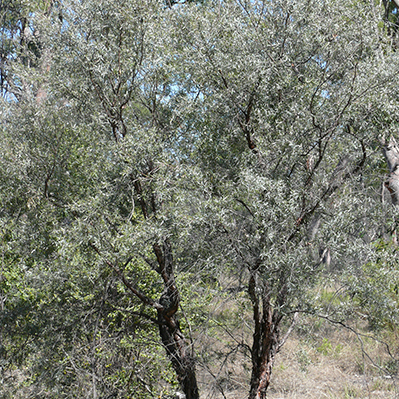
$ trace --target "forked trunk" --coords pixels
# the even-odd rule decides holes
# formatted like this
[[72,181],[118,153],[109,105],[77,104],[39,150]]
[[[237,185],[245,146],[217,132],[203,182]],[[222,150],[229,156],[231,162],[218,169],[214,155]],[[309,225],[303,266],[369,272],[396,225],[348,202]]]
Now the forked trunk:
[[249,399],[265,399],[270,382],[274,360],[279,348],[280,336],[280,331],[279,327],[281,319],[278,315],[278,311],[273,311],[271,305],[267,287],[262,287],[261,291],[256,283],[256,279],[252,275],[249,285],[249,292],[253,307],[253,314],[255,327],[253,337],[253,341],[251,354],[252,358],[252,372]]
[[[254,336],[254,340],[252,348],[252,372],[250,390],[249,399],[265,399],[268,387],[269,387],[275,356],[277,354],[279,345],[279,329],[273,322],[269,323],[269,322],[264,323],[262,322],[261,335]],[[271,316],[269,320],[273,320]]]

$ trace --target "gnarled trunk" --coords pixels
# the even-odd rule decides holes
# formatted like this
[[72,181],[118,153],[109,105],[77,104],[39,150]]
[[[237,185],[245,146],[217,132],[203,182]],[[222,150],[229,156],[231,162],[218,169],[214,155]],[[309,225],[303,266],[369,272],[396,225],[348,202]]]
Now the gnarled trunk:
[[[157,259],[158,267],[148,261],[153,269],[157,271],[163,279],[164,289],[159,301],[155,301],[140,291],[135,285],[126,278],[122,270],[115,264],[105,259],[106,264],[112,268],[117,273],[128,290],[140,300],[145,305],[150,306],[157,310],[158,319],[154,321],[159,325],[159,331],[162,343],[166,350],[169,359],[176,373],[180,385],[185,395],[186,399],[199,399],[199,392],[196,377],[195,361],[194,357],[193,348],[189,346],[181,330],[176,313],[179,307],[180,297],[174,275],[174,264],[171,246],[168,239],[164,239],[162,245],[154,244],[153,249]],[[101,251],[97,248],[95,244],[90,242],[89,244],[101,257]],[[126,263],[125,266],[132,260],[132,256]]]
[[275,357],[279,349],[280,337],[280,324],[281,318],[278,314],[277,310],[272,309],[270,294],[265,286],[261,287],[257,286],[256,276],[252,275],[249,284],[249,293],[253,308],[253,315],[255,325],[251,355],[252,359],[252,372],[249,399],[265,399],[267,390],[269,386]]
[[271,320],[274,318],[270,314],[265,317],[269,320],[262,320],[260,331],[260,335],[254,335],[254,340],[252,348],[252,370],[250,390],[249,399],[265,399],[267,390],[269,386],[275,357],[278,351],[279,343],[279,328]]
[[179,383],[187,399],[199,399],[199,392],[196,377],[195,362],[193,357],[189,350],[186,342],[179,327],[178,321],[174,316],[171,318],[166,317],[162,312],[158,312],[159,328],[161,338],[169,359],[177,375]]
[[179,306],[180,298],[178,289],[175,282],[174,273],[174,267],[171,246],[167,238],[163,244],[162,248],[156,244],[153,248],[156,255],[159,266],[159,273],[162,277],[164,282],[164,291],[159,301],[160,306],[157,310],[160,336],[168,357],[177,375],[179,383],[187,399],[199,399],[199,392],[196,377],[195,363],[194,356],[181,330],[176,314]]

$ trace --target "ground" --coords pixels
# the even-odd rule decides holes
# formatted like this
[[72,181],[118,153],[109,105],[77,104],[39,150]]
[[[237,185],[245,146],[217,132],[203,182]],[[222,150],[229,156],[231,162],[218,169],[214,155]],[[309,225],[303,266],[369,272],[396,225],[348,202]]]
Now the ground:
[[[391,358],[384,344],[367,337],[369,333],[364,325],[358,327],[366,336],[359,336],[341,327],[332,326],[327,322],[314,319],[303,319],[300,326],[291,336],[277,356],[273,373],[271,385],[268,392],[268,399],[340,399],[359,398],[386,399],[399,398],[399,387],[397,379],[399,363],[396,359],[399,346],[397,332],[391,331],[382,332],[379,341],[389,342]],[[202,399],[247,399],[250,374],[248,352],[240,346],[240,339],[229,340],[228,331],[223,340],[220,336],[207,346],[214,348],[219,346],[220,350],[212,359],[208,359],[208,366],[199,370]],[[228,361],[223,363],[222,353],[229,353]]]

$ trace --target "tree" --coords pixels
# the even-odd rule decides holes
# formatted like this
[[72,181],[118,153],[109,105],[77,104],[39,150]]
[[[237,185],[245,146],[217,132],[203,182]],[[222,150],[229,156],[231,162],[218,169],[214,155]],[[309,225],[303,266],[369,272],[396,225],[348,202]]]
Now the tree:
[[[35,85],[31,86],[32,82],[32,76],[36,72],[44,74],[49,66],[49,55],[43,42],[43,36],[38,24],[34,23],[34,19],[49,22],[52,16],[52,9],[54,4],[51,0],[42,2],[38,1],[22,1],[6,0],[1,2],[0,46],[1,48],[0,71],[0,82],[1,94],[9,101],[21,100],[29,95],[35,96],[39,102],[44,94],[42,86],[42,79],[35,78]],[[22,70],[29,70],[30,76],[26,82],[27,77]],[[46,25],[42,23],[41,28]]]
[[[63,3],[63,30],[58,22],[42,27],[43,46],[52,54],[46,73],[46,90],[42,102],[30,97],[8,105],[11,117],[6,119],[8,128],[12,133],[9,145],[21,143],[21,156],[30,160],[26,172],[16,184],[20,190],[25,186],[25,195],[11,195],[10,202],[18,200],[20,209],[6,207],[4,216],[17,221],[23,216],[26,231],[15,241],[26,249],[26,254],[19,254],[22,264],[28,264],[37,276],[47,267],[46,280],[50,280],[48,298],[36,298],[37,303],[47,303],[49,307],[38,306],[37,311],[48,311],[53,305],[59,308],[56,324],[77,325],[74,342],[83,347],[87,333],[92,343],[87,356],[91,356],[89,369],[84,364],[84,357],[72,360],[75,370],[73,380],[79,372],[92,378],[80,391],[96,398],[102,392],[109,394],[111,388],[101,375],[106,367],[100,368],[100,360],[94,351],[98,341],[98,334],[121,334],[121,328],[109,314],[120,308],[124,317],[130,312],[128,322],[121,324],[134,331],[137,318],[150,321],[158,327],[161,340],[187,398],[199,397],[192,352],[180,327],[177,315],[180,299],[174,274],[176,266],[172,252],[172,229],[162,227],[167,217],[167,191],[158,192],[159,188],[175,178],[178,169],[164,149],[170,141],[169,109],[161,103],[167,96],[167,74],[157,62],[163,37],[155,37],[155,26],[160,26],[157,13],[162,11],[157,2],[121,4],[117,9],[114,3],[105,1],[101,3]],[[65,346],[62,341],[54,342],[52,351],[58,354],[56,360],[68,364],[74,346]],[[53,332],[59,338],[60,328],[44,319],[36,327],[46,337]],[[62,310],[65,305],[77,309],[77,319],[67,320]],[[84,262],[83,274],[76,275],[71,266]],[[58,283],[64,287],[63,300],[57,305]],[[5,171],[10,169],[15,153],[5,160]],[[92,306],[79,292],[89,289]],[[105,278],[105,283],[98,286],[87,280],[87,272],[95,282]],[[89,317],[93,305],[99,317]],[[27,74],[35,85],[38,77]],[[80,318],[88,321],[83,325]],[[44,347],[50,343],[46,338]]]
[[[382,3],[384,9],[384,13],[383,20],[384,20],[388,35],[392,42],[393,47],[396,48],[397,46],[397,38],[398,20],[397,11],[398,13],[399,2],[396,0],[388,1],[390,0],[384,0]],[[381,2],[380,5],[381,7]]]
[[[203,226],[211,226],[216,251],[224,250],[224,256],[234,274],[246,276],[246,287],[253,314],[252,373],[249,398],[265,398],[275,357],[287,337],[281,331],[283,320],[301,312],[317,312],[318,304],[313,302],[310,295],[313,287],[324,279],[333,277],[338,283],[346,273],[359,274],[362,264],[374,256],[369,244],[381,234],[377,221],[383,218],[378,196],[373,192],[381,177],[373,174],[373,166],[379,162],[378,137],[395,126],[395,117],[382,126],[378,121],[384,112],[395,114],[391,106],[398,99],[392,84],[397,57],[381,44],[378,22],[365,4],[356,3],[343,5],[333,1],[321,3],[253,2],[223,2],[223,7],[205,9],[200,18],[194,8],[188,22],[186,12],[177,17],[176,30],[180,27],[181,58],[186,74],[203,98],[198,104],[198,122],[188,135],[199,137],[193,156],[207,178],[214,208]],[[336,270],[329,269],[325,256],[331,252]],[[385,70],[384,63],[390,63],[390,71]]]
[[[68,397],[71,385],[80,397],[126,396],[139,390],[142,396],[154,397],[161,377],[170,380],[165,361],[148,343],[157,337],[187,399],[199,398],[194,345],[188,323],[196,318],[180,310],[204,307],[204,302],[194,303],[192,276],[212,281],[215,293],[219,274],[237,281],[237,291],[246,290],[245,303],[251,308],[253,323],[252,341],[241,345],[251,350],[249,399],[266,397],[275,358],[301,312],[317,314],[325,311],[314,294],[316,286],[328,283],[349,285],[350,278],[363,278],[364,266],[390,254],[375,250],[375,242],[385,239],[385,221],[395,211],[382,206],[378,192],[382,177],[381,139],[391,169],[387,186],[394,191],[395,162],[390,160],[390,134],[396,123],[398,94],[394,85],[398,59],[371,7],[362,3],[261,1],[181,2],[129,1],[120,3],[104,0],[97,2],[63,1],[45,20],[31,16],[48,56],[37,70],[15,63],[17,93],[24,86],[34,89],[4,102],[0,191],[2,198],[2,298],[13,297],[2,310],[2,316],[3,358],[15,365],[12,348],[15,341],[28,369],[37,377],[30,388],[57,397]],[[153,371],[141,368],[145,358],[151,359]],[[344,321],[345,312],[334,316]],[[144,343],[148,348],[134,349]]]

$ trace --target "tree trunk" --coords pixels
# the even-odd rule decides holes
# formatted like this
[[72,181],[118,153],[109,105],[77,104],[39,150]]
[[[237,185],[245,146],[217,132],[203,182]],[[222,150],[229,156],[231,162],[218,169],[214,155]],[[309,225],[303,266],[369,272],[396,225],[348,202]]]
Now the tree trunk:
[[186,342],[179,327],[179,324],[175,317],[169,318],[161,312],[158,312],[158,319],[160,323],[159,329],[161,338],[169,359],[177,375],[179,383],[187,399],[199,399],[199,392],[196,377],[195,362],[193,357],[189,352]]
[[267,321],[262,323],[262,335],[258,336],[254,336],[254,340],[252,350],[252,372],[249,399],[265,399],[268,387],[269,387],[275,356],[277,354],[279,341],[279,330],[270,319]]
[[391,196],[392,204],[395,206],[399,205],[399,147],[395,139],[392,136],[387,144],[387,142],[383,142],[383,152],[388,164],[389,172],[389,176],[385,182],[385,186],[388,190]]
[[157,257],[159,267],[159,271],[164,281],[165,289],[159,301],[161,307],[157,309],[160,336],[168,357],[177,375],[179,383],[187,399],[199,399],[199,392],[196,377],[195,362],[192,350],[188,346],[185,338],[180,328],[176,313],[178,309],[180,300],[179,292],[175,282],[174,273],[174,267],[171,246],[167,239],[165,240],[162,249],[159,245],[154,245],[154,251]]
[[[279,349],[280,333],[279,325],[281,320],[276,310],[272,310],[270,294],[267,291],[267,287],[261,287],[257,286],[256,276],[252,275],[249,284],[249,293],[253,307],[253,314],[255,326],[253,337],[253,341],[251,354],[252,358],[252,372],[249,399],[265,399],[267,390],[269,386],[275,357]],[[259,290],[262,293],[258,294]]]
[[[156,267],[150,262],[152,268],[158,272],[163,279],[164,289],[159,301],[155,301],[148,297],[126,278],[118,266],[106,259],[105,261],[120,277],[122,281],[132,294],[142,301],[143,304],[150,306],[157,310],[157,320],[153,320],[159,325],[159,331],[162,343],[165,348],[168,357],[177,375],[178,380],[186,399],[199,399],[199,393],[196,376],[195,362],[193,348],[189,346],[180,328],[179,322],[176,314],[179,307],[180,297],[174,275],[174,264],[171,246],[168,239],[164,239],[162,246],[154,243],[153,248],[159,267]],[[92,243],[88,244],[101,256],[100,250]],[[132,257],[128,259],[126,265],[131,261]]]
[[[168,238],[164,238],[161,243],[154,243],[153,250],[157,260],[158,268],[150,261],[146,260],[149,264],[161,277],[163,281],[164,290],[158,302],[152,302],[138,292],[137,290],[133,289],[134,294],[139,297],[142,301],[154,307],[157,311],[159,331],[162,343],[165,348],[168,357],[177,376],[181,388],[185,395],[186,399],[199,399],[199,392],[196,377],[196,373],[193,347],[190,348],[180,328],[178,319],[176,314],[178,310],[180,302],[180,297],[174,274],[175,268],[171,245]],[[134,184],[142,211],[144,218],[147,219],[151,210],[155,216],[156,213],[155,194],[151,192],[150,199],[146,201],[143,195],[143,189],[139,180],[135,180]],[[150,174],[153,170],[153,165],[151,161],[149,162]]]

